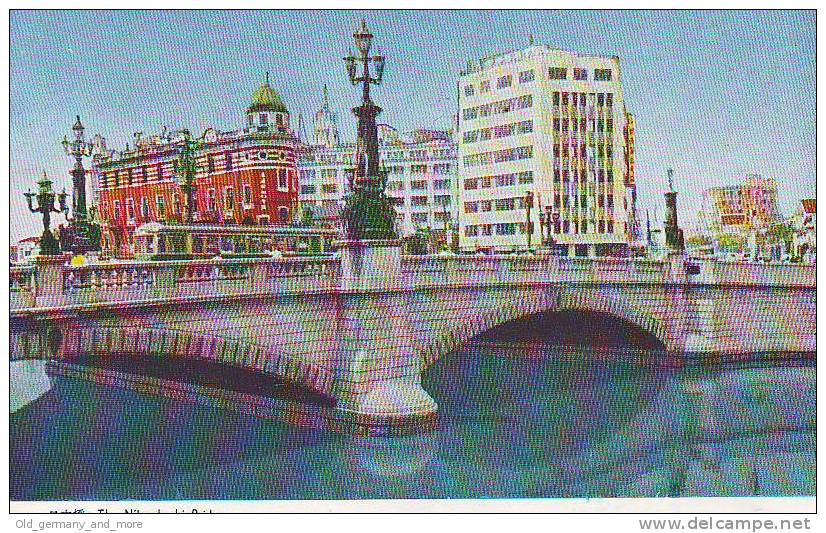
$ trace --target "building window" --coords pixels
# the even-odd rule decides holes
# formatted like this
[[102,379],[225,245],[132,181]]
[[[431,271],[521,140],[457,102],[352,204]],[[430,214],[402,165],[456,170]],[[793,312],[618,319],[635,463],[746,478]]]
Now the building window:
[[502,199],[496,199],[496,211],[507,211],[515,209],[515,198],[504,198]]
[[173,195],[173,213],[176,215],[180,214],[181,210],[181,208],[180,195],[176,193],[174,194]]
[[473,237],[478,236],[478,231],[479,227],[474,225],[470,225],[465,227],[465,236],[469,237]]
[[490,81],[482,81],[480,85],[480,93],[484,94],[490,91]]
[[225,188],[224,193],[224,204],[225,210],[230,211],[234,210],[235,206],[234,190],[231,186]]
[[337,192],[337,184],[326,183],[322,185],[322,192],[326,194],[332,194]]
[[141,200],[141,210],[142,218],[144,219],[148,219],[149,217],[149,202],[147,197],[143,197]]
[[474,93],[474,89],[473,85],[466,85],[464,89],[464,95],[468,97],[473,95]]
[[464,209],[465,213],[474,213],[478,212],[478,208],[479,206],[478,202],[472,201],[474,202],[468,201],[464,203]]
[[433,186],[435,190],[444,190],[448,189],[449,185],[449,180],[445,179],[441,179],[433,181]]
[[427,173],[427,165],[411,165],[410,169],[410,173],[413,174],[422,174]]
[[588,79],[587,73],[587,69],[579,68],[575,68],[574,71],[574,80],[576,80],[583,81]]
[[611,69],[594,69],[594,81],[611,81],[612,77],[612,73]]
[[436,174],[449,174],[451,169],[451,165],[448,163],[441,163],[439,164],[435,164],[433,168],[433,173]]
[[226,153],[225,156],[225,170],[228,172],[232,171],[233,167],[233,157],[232,153]]
[[427,188],[427,182],[424,180],[416,180],[411,182],[411,190],[419,191],[428,189]]
[[413,213],[411,217],[413,223],[420,224],[426,224],[428,221],[428,214],[426,213]]
[[278,172],[279,176],[279,188],[282,189],[286,189],[288,188],[287,177],[287,173],[286,169],[281,168]]
[[414,206],[425,206],[428,204],[426,196],[412,196],[411,199],[411,204]]
[[523,71],[519,73],[519,81],[521,84],[528,83],[534,81],[535,77],[534,70],[526,70],[528,71]]
[[518,174],[518,179],[520,184],[532,184],[534,180],[533,179],[533,171],[523,171]]
[[289,218],[289,210],[288,208],[284,206],[280,206],[278,209],[278,218],[280,222],[284,223],[288,222]]
[[120,219],[121,215],[120,208],[120,201],[116,200],[115,200],[113,206],[114,204],[113,211],[113,217],[115,221],[121,220]]
[[316,186],[314,185],[302,185],[301,188],[301,194],[306,195],[311,195],[316,193]]
[[267,154],[265,151],[261,151],[260,153],[259,151],[259,158],[260,160],[264,160],[267,158]]
[[484,200],[480,202],[480,207],[482,212],[488,212],[492,211],[493,202],[490,200]]
[[268,117],[267,115],[262,113],[262,114],[259,115],[259,123],[262,127],[263,126],[267,125],[268,121]]
[[214,159],[211,155],[207,155],[207,169],[209,174],[214,173],[215,170]]
[[500,89],[506,88],[511,86],[512,84],[512,79],[511,75],[507,75],[507,76],[500,77],[497,81],[497,88]]
[[567,68],[563,67],[550,67],[549,70],[549,79],[554,80],[563,80],[567,78]]
[[210,212],[215,212],[217,209],[216,197],[216,193],[215,189],[209,189],[207,195],[207,210]]
[[157,216],[162,219],[166,218],[165,198],[159,194],[156,199]]
[[438,196],[434,196],[434,201],[435,205],[440,206],[447,206],[451,205],[451,199],[449,195],[436,195]]

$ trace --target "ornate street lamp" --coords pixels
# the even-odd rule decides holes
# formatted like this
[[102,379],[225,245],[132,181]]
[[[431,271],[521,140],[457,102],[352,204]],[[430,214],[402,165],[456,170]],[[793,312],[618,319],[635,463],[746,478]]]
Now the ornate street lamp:
[[84,133],[85,129],[78,115],[72,128],[74,138],[70,141],[66,135],[61,143],[66,154],[74,159],[75,163],[70,173],[73,183],[72,206],[72,214],[66,217],[70,224],[64,235],[60,234],[64,244],[64,248],[75,253],[83,253],[87,251],[100,249],[98,228],[92,228],[87,208],[86,187],[86,172],[83,165],[83,157],[89,157],[92,153],[94,144],[85,140]]
[[183,223],[189,225],[193,224],[195,211],[195,194],[197,190],[196,174],[197,170],[197,163],[196,158],[197,152],[203,144],[201,139],[193,140],[188,130],[182,130],[183,137],[181,149],[179,153],[178,166],[176,177],[178,183],[182,191],[184,199],[184,210]]
[[[369,53],[372,45],[373,36],[362,19],[360,29],[353,35],[359,55],[355,56],[351,54],[344,58],[349,79],[354,86],[362,85],[362,105],[351,110],[358,118],[358,131],[355,167],[351,184],[352,193],[347,199],[343,214],[348,238],[356,240],[371,239],[395,239],[395,210],[385,192],[385,173],[380,169],[376,117],[382,110],[372,102],[370,95],[370,85],[378,85],[382,82],[385,60],[381,53],[371,57]],[[371,63],[376,74],[371,74]]]
[[[40,255],[58,255],[60,252],[60,245],[50,230],[50,221],[51,213],[67,213],[68,209],[66,205],[66,201],[67,195],[65,190],[56,195],[52,188],[52,182],[48,178],[44,172],[43,177],[38,183],[38,193],[33,193],[30,191],[24,193],[29,210],[34,213],[40,213],[42,217],[44,230],[41,237],[40,246]],[[37,207],[33,205],[33,198],[37,198]],[[55,199],[58,200],[59,207],[55,207]]]
[[71,173],[73,180],[72,209],[72,215],[75,221],[79,223],[87,221],[86,191],[85,180],[85,170],[83,166],[82,158],[90,156],[93,148],[93,143],[85,141],[84,134],[85,129],[81,122],[80,117],[76,115],[76,122],[72,128],[74,135],[74,139],[70,142],[65,135],[62,144],[66,154],[75,159],[75,164]]

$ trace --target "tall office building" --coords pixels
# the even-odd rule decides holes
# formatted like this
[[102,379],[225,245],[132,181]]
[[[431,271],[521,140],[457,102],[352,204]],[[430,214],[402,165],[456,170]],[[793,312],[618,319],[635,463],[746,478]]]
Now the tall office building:
[[[530,227],[532,246],[540,244],[543,223],[549,226],[552,241],[571,256],[625,254],[633,232],[633,163],[628,164],[628,142],[634,142],[626,127],[627,117],[622,88],[619,59],[580,55],[544,46],[531,46],[525,49],[471,61],[459,77],[459,143],[460,247],[464,250],[508,251],[526,249]],[[526,223],[529,210],[531,224]]]

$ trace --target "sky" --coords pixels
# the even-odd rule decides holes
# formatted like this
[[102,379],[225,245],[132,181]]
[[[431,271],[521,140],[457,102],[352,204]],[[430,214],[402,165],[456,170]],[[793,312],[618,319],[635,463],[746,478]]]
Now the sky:
[[300,112],[308,124],[321,103],[322,86],[327,84],[343,138],[355,137],[356,121],[349,110],[358,104],[359,94],[348,82],[342,58],[352,46],[352,34],[363,16],[375,36],[374,42],[387,58],[384,84],[371,94],[384,111],[378,120],[404,131],[420,128],[451,128],[456,108],[455,83],[467,60],[526,47],[532,34],[535,43],[582,53],[620,57],[625,102],[637,120],[636,171],[640,210],[661,208],[667,168],[674,168],[682,224],[691,225],[696,219],[702,191],[710,186],[734,184],[753,172],[778,181],[780,209],[790,215],[800,198],[815,196],[816,14],[811,11],[336,11],[12,11],[10,17],[10,209],[12,241],[39,233],[42,222],[27,210],[21,193],[34,185],[45,170],[59,188],[71,189],[70,162],[60,143],[80,114],[88,137],[100,132],[111,148],[122,149],[137,131],[156,134],[166,125],[200,132],[209,127],[227,131],[242,127],[252,93],[263,81],[265,71],[290,110],[294,126]]

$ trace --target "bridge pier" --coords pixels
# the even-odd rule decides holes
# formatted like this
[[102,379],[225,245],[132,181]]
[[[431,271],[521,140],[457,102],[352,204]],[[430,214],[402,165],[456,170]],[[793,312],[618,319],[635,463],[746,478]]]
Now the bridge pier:
[[438,407],[436,402],[422,387],[419,379],[403,378],[392,378],[379,381],[371,381],[366,392],[339,399],[337,408],[341,411],[366,433],[370,435],[384,435],[397,432],[408,433],[422,427],[427,428],[434,424]]

